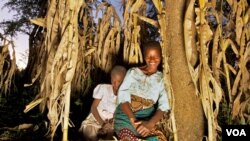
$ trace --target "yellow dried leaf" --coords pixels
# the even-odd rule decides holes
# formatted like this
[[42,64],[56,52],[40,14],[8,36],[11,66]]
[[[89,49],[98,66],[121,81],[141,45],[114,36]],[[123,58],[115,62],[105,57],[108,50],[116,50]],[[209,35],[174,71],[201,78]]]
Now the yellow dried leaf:
[[235,75],[236,75],[236,71],[230,64],[226,64],[229,69],[230,71],[231,69],[231,72]]
[[242,74],[240,69],[234,81],[234,83],[232,89],[232,96],[235,96],[238,90],[239,86],[239,85],[241,78]]
[[33,101],[27,105],[26,106],[24,112],[25,113],[26,113],[42,102],[44,99],[45,98],[40,98],[38,99],[37,99]]
[[249,22],[250,14],[250,9],[249,7],[246,13],[243,18],[243,23],[244,25],[248,23]]
[[231,7],[233,5],[234,1],[235,0],[227,0],[227,2]]
[[198,55],[197,53],[196,40],[195,42],[196,38],[195,24],[194,19],[194,4],[195,0],[191,0],[189,4],[185,15],[184,24],[184,36],[185,50],[188,63],[190,63],[191,66],[194,66],[196,64]]
[[201,10],[202,9],[204,8],[206,3],[207,3],[207,0],[199,0],[199,5]]
[[235,29],[236,33],[236,41],[239,45],[240,44],[240,40],[242,35],[243,21],[242,17],[241,16],[243,7],[242,9],[242,5],[238,5],[236,15],[236,31]]
[[233,103],[232,114],[233,118],[232,116],[233,120],[239,113],[240,109],[241,106],[239,105],[241,104],[240,100],[242,93],[241,91],[237,96]]
[[215,32],[213,40],[212,56],[212,70],[215,75],[216,82],[217,80],[219,83],[219,71],[218,69],[220,68],[220,64],[221,60],[217,58],[219,58],[218,46],[220,35],[220,26],[218,26]]
[[162,8],[161,1],[159,0],[152,0],[156,8],[158,13],[162,13]]
[[140,7],[144,5],[145,3],[145,1],[143,0],[136,0],[136,2],[131,6],[130,11],[131,13],[136,12],[140,9]]
[[95,52],[96,50],[96,48],[95,47],[92,47],[88,48],[84,55],[85,57]]
[[35,24],[42,27],[46,28],[46,23],[44,18],[38,18],[34,19],[30,19],[31,23]]
[[138,16],[139,19],[152,25],[156,27],[160,26],[159,25],[158,22],[152,19],[148,18],[144,16],[139,16],[139,15],[135,13],[132,15],[137,16]]

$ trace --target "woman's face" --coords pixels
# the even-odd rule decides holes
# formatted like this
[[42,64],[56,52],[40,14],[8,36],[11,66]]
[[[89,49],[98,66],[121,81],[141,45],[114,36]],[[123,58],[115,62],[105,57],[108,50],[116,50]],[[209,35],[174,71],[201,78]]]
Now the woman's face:
[[114,94],[117,95],[117,90],[118,92],[119,87],[121,84],[124,78],[124,76],[117,74],[115,74],[111,76],[111,83],[113,87]]
[[147,67],[151,69],[156,69],[156,71],[161,61],[161,53],[159,48],[153,47],[149,47],[151,48],[147,48],[145,51],[145,55],[144,57]]

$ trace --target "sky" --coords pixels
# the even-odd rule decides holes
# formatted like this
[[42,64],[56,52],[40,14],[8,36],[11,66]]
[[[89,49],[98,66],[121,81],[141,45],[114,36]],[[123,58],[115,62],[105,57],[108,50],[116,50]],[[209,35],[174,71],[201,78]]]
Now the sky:
[[[28,39],[29,39],[28,35],[23,34],[19,33],[13,40],[14,42],[16,54],[16,59],[17,65],[19,69],[24,69],[26,67],[28,59]],[[12,18],[15,13],[13,11],[9,11],[7,8],[3,8],[4,2],[3,0],[0,0],[0,22],[4,20],[8,20]],[[117,10],[120,10],[121,6],[120,1],[122,0],[110,0],[110,2],[114,5]],[[118,12],[118,14],[121,18],[121,12]],[[0,27],[0,33],[3,33],[3,31]],[[11,49],[9,50],[11,51]],[[9,53],[11,54],[13,53]]]
[[[13,39],[16,53],[16,60],[18,68],[23,69],[26,67],[28,59],[28,36],[24,34],[18,34],[18,36]],[[1,0],[0,3],[0,21],[7,20],[11,19],[15,13],[11,12],[6,8],[2,8],[4,3],[5,2]],[[0,27],[0,33],[3,33],[3,31]],[[11,52],[10,54],[12,54]]]

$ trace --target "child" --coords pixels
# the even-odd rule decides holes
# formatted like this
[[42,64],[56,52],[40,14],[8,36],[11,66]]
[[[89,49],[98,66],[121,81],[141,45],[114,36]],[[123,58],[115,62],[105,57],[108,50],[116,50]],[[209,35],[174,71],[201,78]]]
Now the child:
[[162,73],[158,71],[158,67],[161,61],[161,48],[158,42],[148,42],[144,48],[143,53],[144,58],[146,65],[141,67],[135,67],[128,70],[123,82],[119,88],[117,101],[118,103],[114,116],[114,129],[119,139],[123,141],[136,141],[140,139],[157,141],[158,140],[166,140],[166,137],[158,130],[156,130],[156,123],[163,117],[164,113],[169,111],[170,109],[168,101],[168,97],[167,93],[165,89]]
[[81,128],[78,130],[83,133],[84,140],[89,141],[97,141],[98,139],[98,133],[112,136],[113,132],[113,114],[115,110],[116,106],[116,97],[118,89],[120,85],[123,80],[126,73],[126,69],[124,67],[120,66],[116,66],[112,69],[111,74],[111,84],[98,84],[94,90],[93,95],[94,100],[91,107],[91,112],[86,119],[82,123]]

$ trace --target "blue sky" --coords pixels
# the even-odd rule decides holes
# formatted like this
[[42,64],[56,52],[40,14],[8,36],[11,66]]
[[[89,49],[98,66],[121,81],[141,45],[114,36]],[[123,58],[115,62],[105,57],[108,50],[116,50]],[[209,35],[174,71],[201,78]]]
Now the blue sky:
[[[14,40],[15,49],[16,53],[16,59],[18,67],[22,69],[26,67],[27,62],[28,42],[28,36],[23,34],[18,34],[18,36],[12,40]],[[7,8],[3,8],[4,1],[1,0],[0,3],[0,21],[7,20],[11,19],[13,17],[14,13],[9,11]],[[0,27],[0,33],[3,33],[3,31]],[[24,57],[25,56],[27,57]]]
[[[28,56],[28,36],[24,34],[18,34],[16,38],[12,39],[14,40],[16,54],[16,58],[17,64],[20,69],[24,69],[26,67]],[[8,10],[7,8],[3,8],[3,4],[6,2],[4,0],[0,0],[0,21],[7,20],[11,19],[15,13],[12,13],[14,12]],[[121,6],[120,1],[122,0],[110,0],[110,1],[114,6],[116,9],[117,10],[121,10]],[[0,33],[3,33],[2,29],[0,27]],[[121,12],[118,12],[118,13],[121,18]]]

